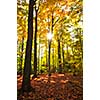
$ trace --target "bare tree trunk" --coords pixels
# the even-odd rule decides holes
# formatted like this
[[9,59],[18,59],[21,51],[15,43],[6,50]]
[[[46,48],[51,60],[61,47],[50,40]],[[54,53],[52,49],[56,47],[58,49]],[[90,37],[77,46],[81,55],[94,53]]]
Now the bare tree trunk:
[[68,43],[66,48],[67,50],[66,58],[69,62],[69,56],[68,47]]
[[60,45],[60,40],[58,38],[58,56],[59,68],[59,73],[62,73],[62,69],[61,62],[61,58]]
[[38,75],[40,71],[39,66],[40,68],[40,36],[39,39],[39,44],[38,55]]
[[75,60],[74,57],[74,53],[73,44],[72,47],[72,54],[73,60]]
[[[19,53],[17,56],[18,58],[20,57],[20,61],[19,60],[17,60],[17,63],[18,65],[17,66],[19,67],[17,74],[21,74],[21,70],[22,68],[21,68],[21,62],[20,62],[21,61],[21,47],[20,47],[20,42],[17,40],[17,51]],[[18,56],[19,56],[19,57]]]
[[[48,53],[48,63],[49,71],[48,75],[51,76],[50,67],[50,56],[51,52],[50,54],[51,49],[51,45],[52,39],[48,41],[48,50],[49,48]],[[54,25],[53,24],[54,20],[53,15],[53,11],[52,14],[52,25],[51,30],[51,34],[53,34],[53,29]],[[49,26],[49,28],[50,28],[50,27]]]
[[23,56],[24,44],[24,37],[22,37],[22,42],[21,55],[21,67],[20,71],[21,69],[21,73],[22,75],[22,70],[23,60]]
[[54,68],[54,57],[55,59],[54,54],[54,47],[53,50],[52,56],[53,66],[53,70]]
[[50,76],[51,75],[50,70],[50,57],[51,45],[51,40],[49,40],[48,43],[49,48],[47,49],[49,49],[48,52],[48,61],[49,71],[48,75]]
[[22,88],[23,92],[25,91],[29,92],[31,88],[30,80],[31,68],[31,62],[32,48],[33,32],[33,5],[36,3],[32,0],[30,0],[29,3],[29,10],[28,23],[28,36],[26,48],[25,60],[24,67],[23,80],[22,84]]
[[47,48],[47,44],[48,42],[46,40],[46,70],[48,66],[48,55]]
[[64,51],[63,46],[64,48],[64,43],[62,43],[62,53],[63,65],[64,68],[65,63],[64,60],[65,62],[64,57]]
[[37,12],[36,7],[35,5],[35,10],[36,14],[35,19],[35,28],[34,41],[34,77],[37,77]]

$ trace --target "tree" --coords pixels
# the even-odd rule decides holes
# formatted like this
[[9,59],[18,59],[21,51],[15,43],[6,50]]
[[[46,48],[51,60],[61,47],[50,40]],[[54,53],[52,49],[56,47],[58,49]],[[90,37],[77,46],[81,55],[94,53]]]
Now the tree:
[[[37,25],[38,12],[40,4],[40,0],[37,0],[37,3],[36,0],[35,1],[35,10],[34,8],[35,12],[35,28],[34,41],[34,77],[37,77],[37,31],[38,23]],[[38,7],[37,8],[37,6],[38,6]]]
[[29,9],[28,22],[28,36],[26,48],[25,60],[24,67],[23,80],[22,85],[22,89],[23,91],[27,91],[28,92],[31,88],[30,80],[31,68],[31,62],[32,48],[33,32],[33,5],[35,5],[35,1],[34,0],[30,0],[29,3]]
[[36,3],[35,5],[35,16],[36,14],[35,19],[35,28],[34,41],[34,77],[37,77],[37,12],[38,10],[36,8]]
[[20,0],[22,1],[17,0],[17,40],[18,38],[17,42],[18,40],[17,44],[18,42],[17,47],[18,45],[17,52],[18,57],[17,55],[17,57],[18,61],[17,59],[18,68],[17,66],[18,70],[18,73],[22,74],[23,70],[24,55],[24,46],[26,45],[25,41],[26,43],[26,35],[27,31],[26,30],[27,26],[26,28],[27,20],[27,5],[26,0]]

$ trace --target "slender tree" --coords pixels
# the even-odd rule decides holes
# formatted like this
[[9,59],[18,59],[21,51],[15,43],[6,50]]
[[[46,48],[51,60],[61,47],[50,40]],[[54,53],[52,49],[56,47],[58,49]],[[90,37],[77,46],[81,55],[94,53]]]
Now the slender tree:
[[63,50],[64,46],[64,42],[62,42],[62,54],[63,66],[64,68],[65,63],[64,56],[65,52],[64,54],[64,48]]
[[38,47],[38,75],[40,71],[40,70],[39,66],[40,68],[40,36],[39,34],[39,38],[38,42],[39,40]]
[[34,8],[35,12],[35,28],[34,41],[34,77],[37,77],[37,31],[38,23],[37,25],[38,12],[41,1],[42,0],[35,0],[35,10]]
[[58,57],[59,69],[59,73],[63,72],[62,71],[62,69],[61,66],[62,68],[61,63],[61,54],[60,47],[61,49],[60,43],[60,39],[58,39]]
[[33,5],[35,5],[35,1],[34,0],[30,0],[29,3],[29,9],[28,22],[28,36],[26,48],[25,60],[24,67],[23,80],[22,85],[22,89],[23,91],[27,91],[28,92],[31,88],[30,80],[31,68],[31,61],[32,47],[33,33]]
[[37,77],[37,14],[38,10],[36,8],[36,3],[35,5],[35,16],[36,14],[35,19],[35,28],[34,41],[34,77]]
[[22,70],[23,60],[23,56],[24,44],[24,35],[22,38],[22,42],[21,55],[21,73],[22,75]]

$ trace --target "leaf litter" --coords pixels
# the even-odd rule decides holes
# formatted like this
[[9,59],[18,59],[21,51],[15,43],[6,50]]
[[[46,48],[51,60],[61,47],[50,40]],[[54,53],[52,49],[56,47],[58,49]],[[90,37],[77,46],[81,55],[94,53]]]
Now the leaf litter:
[[[32,91],[28,93],[20,94],[17,96],[18,100],[83,100],[83,79],[82,75],[77,75],[75,76],[71,74],[59,74],[55,73],[53,74],[49,77],[48,75],[42,74],[44,75],[39,75],[37,78],[31,79],[31,85],[34,89],[35,87],[35,92],[32,92]],[[17,77],[17,89],[19,90],[21,88],[22,82],[22,75],[21,77]]]

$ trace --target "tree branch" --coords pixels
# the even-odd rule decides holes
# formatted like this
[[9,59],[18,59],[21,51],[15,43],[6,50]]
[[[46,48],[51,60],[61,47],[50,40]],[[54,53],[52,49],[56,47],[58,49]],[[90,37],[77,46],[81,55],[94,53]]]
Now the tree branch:
[[53,27],[54,27],[56,23],[61,19],[59,18],[58,18],[53,25]]

